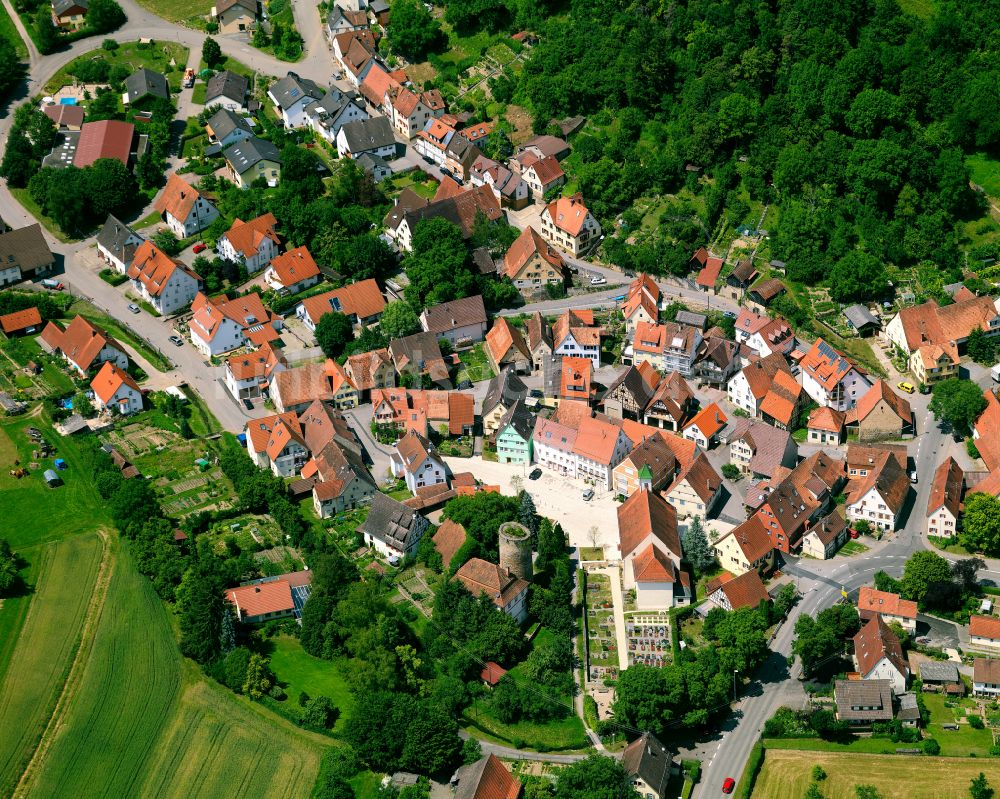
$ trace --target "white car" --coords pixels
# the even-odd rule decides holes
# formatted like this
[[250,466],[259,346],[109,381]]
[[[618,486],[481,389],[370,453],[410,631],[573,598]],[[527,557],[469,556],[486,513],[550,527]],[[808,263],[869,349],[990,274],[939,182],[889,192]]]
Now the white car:
[[608,282],[605,277],[597,275],[599,276],[591,277],[590,284],[595,286],[598,285],[604,285]]

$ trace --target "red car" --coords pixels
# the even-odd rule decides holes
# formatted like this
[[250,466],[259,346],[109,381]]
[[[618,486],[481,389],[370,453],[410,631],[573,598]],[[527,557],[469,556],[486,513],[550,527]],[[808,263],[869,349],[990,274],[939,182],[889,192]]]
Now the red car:
[[858,531],[852,528],[849,532],[850,532],[850,538],[852,539],[856,539],[860,536],[859,535]]
[[200,241],[199,243],[195,244],[193,248],[193,253],[197,254],[207,249],[206,245]]
[[735,787],[735,780],[731,777],[727,777],[724,782],[722,788],[722,792],[725,794],[731,794]]

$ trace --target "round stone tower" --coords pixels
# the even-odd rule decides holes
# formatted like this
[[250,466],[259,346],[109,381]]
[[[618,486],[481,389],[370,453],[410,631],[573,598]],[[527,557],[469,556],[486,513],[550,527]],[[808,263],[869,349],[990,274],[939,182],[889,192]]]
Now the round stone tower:
[[531,534],[529,530],[518,522],[508,522],[501,525],[499,529],[499,554],[500,566],[508,568],[517,577],[530,581],[533,576],[531,542]]

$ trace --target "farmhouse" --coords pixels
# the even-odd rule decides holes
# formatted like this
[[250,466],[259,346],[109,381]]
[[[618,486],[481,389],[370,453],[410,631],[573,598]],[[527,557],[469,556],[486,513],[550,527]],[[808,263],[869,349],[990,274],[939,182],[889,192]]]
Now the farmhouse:
[[893,683],[887,679],[864,679],[862,680],[837,680],[833,688],[837,711],[837,719],[854,727],[869,727],[874,723],[892,721],[894,716],[893,707]]
[[887,439],[897,439],[913,434],[914,427],[912,410],[908,401],[894,392],[884,380],[878,380],[858,401],[856,406],[847,412],[845,422],[848,430],[855,430],[859,441],[868,441]]
[[965,478],[963,470],[953,458],[949,457],[939,465],[935,472],[927,505],[927,535],[951,538],[956,535],[959,516],[961,511],[963,487]]
[[[770,597],[758,571],[751,569],[732,579],[723,579],[717,578],[710,581],[706,586],[706,592],[710,600],[724,610],[729,611],[745,608],[756,608],[763,602],[769,601]],[[729,577],[728,573],[723,572],[723,577]]]
[[426,332],[432,333],[439,339],[447,339],[453,347],[463,346],[483,340],[486,333],[487,317],[483,299],[480,294],[424,308],[420,316],[421,327]]
[[527,226],[504,255],[503,272],[514,284],[517,289],[524,294],[540,291],[549,285],[561,286],[565,279],[565,266],[562,255],[542,238],[532,226]]

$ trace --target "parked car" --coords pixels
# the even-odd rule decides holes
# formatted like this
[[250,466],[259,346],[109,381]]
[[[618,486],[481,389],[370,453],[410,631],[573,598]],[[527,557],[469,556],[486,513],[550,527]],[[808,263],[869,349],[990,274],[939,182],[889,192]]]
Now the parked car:
[[529,392],[529,396],[536,399],[540,399],[544,398],[544,394],[541,390],[537,389],[530,389]]
[[910,474],[910,480],[911,484],[918,484],[918,472],[914,469]]
[[62,290],[65,288],[63,284],[57,280],[51,279],[44,279],[41,281],[41,285],[46,288],[52,290]]
[[202,252],[208,248],[203,242],[197,242],[193,247],[193,253],[197,254]]
[[538,480],[542,474],[542,470],[539,468],[535,468],[529,473],[528,478],[533,481]]
[[593,489],[586,489],[583,493],[582,498],[583,496],[584,501],[590,501],[594,497],[594,493]]
[[179,336],[175,334],[168,337],[168,340],[176,346],[183,346],[183,340]]
[[851,539],[856,539],[860,536],[859,535],[858,531],[853,528],[849,530],[849,534]]
[[465,390],[470,389],[474,386],[470,380],[463,380],[458,384],[457,388],[460,390]]
[[247,410],[252,411],[254,408],[253,403],[248,399],[243,399],[242,402],[243,405]]
[[598,275],[591,278],[590,283],[592,285],[605,285],[608,281],[602,276]]
[[127,307],[130,312],[134,314],[140,314],[140,307],[133,303],[129,303]]
[[738,315],[737,313],[729,310],[723,312],[724,317],[734,319],[736,319]]
[[723,781],[722,792],[725,794],[731,794],[735,787],[735,781],[732,777],[728,777]]
[[906,381],[902,381],[897,384],[897,388],[898,388],[908,394],[913,394],[915,390],[914,386],[910,383]]

